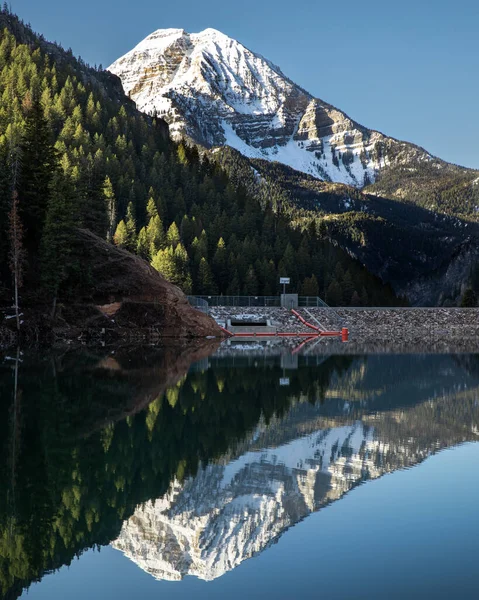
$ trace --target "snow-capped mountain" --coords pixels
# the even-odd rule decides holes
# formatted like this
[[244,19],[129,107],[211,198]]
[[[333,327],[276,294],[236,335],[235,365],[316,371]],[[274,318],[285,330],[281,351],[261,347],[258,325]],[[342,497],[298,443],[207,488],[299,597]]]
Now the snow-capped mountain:
[[169,124],[172,137],[178,139],[185,136],[208,148],[225,145],[234,147],[248,157],[275,160],[324,180],[345,183],[360,187],[375,180],[378,171],[385,166],[416,161],[433,160],[429,154],[417,146],[393,139],[359,125],[338,109],[314,97],[287,78],[277,66],[217,30],[209,29],[191,35],[181,29],[160,29],[150,35],[133,49],[110,66],[109,70],[120,77],[125,91],[136,103],[140,110],[162,116]]

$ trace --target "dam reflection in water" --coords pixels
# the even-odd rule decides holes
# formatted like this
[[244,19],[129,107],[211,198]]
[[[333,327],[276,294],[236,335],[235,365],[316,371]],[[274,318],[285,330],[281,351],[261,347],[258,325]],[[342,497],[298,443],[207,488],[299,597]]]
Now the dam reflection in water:
[[[478,475],[471,466],[479,456],[477,441],[479,430],[479,357],[474,355],[267,355],[259,350],[252,354],[222,349],[209,356],[209,350],[131,353],[49,360],[54,365],[27,359],[18,370],[22,398],[9,405],[5,436],[6,466],[4,477],[9,484],[0,552],[3,597],[18,598],[26,587],[32,598],[109,597],[127,598],[134,588],[146,599],[164,593],[171,597],[299,597],[357,598],[450,596],[451,590],[462,590],[458,597],[469,597],[479,582],[477,571],[466,568],[479,546],[479,526],[473,512],[479,496]],[[3,369],[3,388],[11,397],[10,364]],[[12,419],[18,412],[20,425],[12,438]],[[68,571],[60,567],[87,551]],[[87,548],[111,544],[99,554]],[[442,569],[434,581],[427,569]],[[57,414],[48,412],[56,398]],[[433,457],[439,450],[457,448]],[[38,381],[46,392],[39,396]],[[365,483],[355,494],[347,493]]]

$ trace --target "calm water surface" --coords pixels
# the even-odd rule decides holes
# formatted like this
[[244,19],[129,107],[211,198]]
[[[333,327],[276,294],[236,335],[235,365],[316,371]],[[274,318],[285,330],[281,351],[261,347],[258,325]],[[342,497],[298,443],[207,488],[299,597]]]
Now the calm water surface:
[[51,355],[11,355],[0,359],[0,486],[0,597],[41,599],[266,598],[382,599],[387,598],[477,598],[479,587],[479,355],[346,355],[280,352],[192,347],[186,348],[94,350]]

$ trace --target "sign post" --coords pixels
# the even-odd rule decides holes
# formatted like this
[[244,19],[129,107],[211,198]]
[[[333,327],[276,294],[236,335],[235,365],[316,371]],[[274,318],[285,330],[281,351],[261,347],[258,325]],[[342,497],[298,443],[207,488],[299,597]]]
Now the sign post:
[[291,309],[298,307],[298,294],[286,294],[286,286],[291,284],[290,277],[280,277],[279,282],[283,287],[283,292],[281,296],[281,307]]
[[287,294],[286,293],[286,285],[289,285],[290,283],[290,278],[288,277],[281,277],[280,280],[280,284],[283,285],[283,295]]

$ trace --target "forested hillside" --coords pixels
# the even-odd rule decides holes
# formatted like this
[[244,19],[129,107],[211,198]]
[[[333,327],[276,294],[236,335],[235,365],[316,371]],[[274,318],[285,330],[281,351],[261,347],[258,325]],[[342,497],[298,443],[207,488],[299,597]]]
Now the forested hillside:
[[12,271],[17,277],[24,303],[41,298],[47,303],[71,297],[92,275],[75,246],[75,228],[83,227],[146,258],[167,278],[187,292],[202,294],[277,294],[280,274],[292,277],[292,289],[308,295],[324,295],[331,304],[394,304],[398,302],[391,290],[309,223],[292,228],[291,207],[286,207],[272,195],[252,195],[240,181],[232,181],[218,163],[199,156],[196,149],[170,141],[165,121],[139,113],[123,93],[118,79],[109,73],[89,66],[58,46],[45,41],[4,7],[0,14],[0,229],[0,270],[4,303],[10,301],[12,290]]
[[436,212],[455,216],[472,221],[478,221],[479,213],[479,170],[466,170],[443,162],[439,169],[436,163],[420,162],[411,164],[383,169],[379,174],[377,181],[372,185],[368,186],[365,191],[410,204],[414,204]]
[[[361,262],[368,270],[391,284],[396,293],[407,297],[411,303],[422,305],[455,305],[469,285],[477,295],[479,289],[472,274],[479,263],[479,227],[477,223],[418,206],[413,202],[400,201],[366,193],[346,185],[322,181],[277,162],[246,158],[230,147],[212,150],[211,156],[221,164],[235,181],[241,181],[254,196],[273,198],[282,211],[288,214],[291,225],[301,228],[311,226],[312,221],[322,237],[339,246]],[[443,180],[438,176],[438,187]]]

